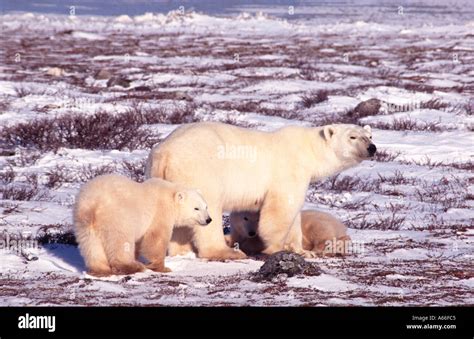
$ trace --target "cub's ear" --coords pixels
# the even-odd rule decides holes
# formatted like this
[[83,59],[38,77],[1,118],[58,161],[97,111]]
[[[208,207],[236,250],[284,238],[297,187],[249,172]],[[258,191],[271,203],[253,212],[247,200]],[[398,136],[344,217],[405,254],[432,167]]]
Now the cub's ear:
[[362,128],[364,128],[364,130],[369,131],[367,132],[371,133],[371,127],[368,125],[366,125]]
[[176,202],[181,203],[183,203],[186,196],[186,192],[184,191],[179,191],[175,193],[174,197]]
[[196,189],[196,192],[200,194],[201,195],[202,195],[202,191],[200,189]]
[[331,125],[326,125],[328,126],[324,126],[323,133],[324,139],[327,141],[331,139],[335,132],[335,130],[333,126]]

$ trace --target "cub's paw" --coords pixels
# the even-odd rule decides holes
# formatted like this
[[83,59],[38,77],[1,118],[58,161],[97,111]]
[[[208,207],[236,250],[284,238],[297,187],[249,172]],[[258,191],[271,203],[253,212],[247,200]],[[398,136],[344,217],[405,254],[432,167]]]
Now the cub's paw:
[[165,266],[164,263],[152,263],[145,266],[149,269],[155,272],[164,273],[172,272],[171,271],[171,269]]
[[112,266],[112,270],[113,274],[120,275],[125,275],[132,274],[145,271],[145,267],[142,263],[138,262],[133,262],[131,263],[121,263],[113,265]]
[[214,250],[202,251],[198,254],[200,258],[207,259],[213,261],[237,260],[247,258],[246,254],[240,250],[236,249],[227,248],[225,249]]
[[320,257],[321,255],[320,253],[312,251],[304,250],[299,250],[301,251],[296,252],[301,255],[305,258],[310,258],[308,259]]

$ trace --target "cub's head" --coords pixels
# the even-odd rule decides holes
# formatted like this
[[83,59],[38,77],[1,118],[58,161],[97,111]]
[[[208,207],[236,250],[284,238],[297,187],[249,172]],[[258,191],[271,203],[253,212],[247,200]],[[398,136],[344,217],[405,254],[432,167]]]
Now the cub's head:
[[374,156],[376,148],[372,141],[372,135],[370,126],[367,125],[363,127],[349,124],[336,124],[324,126],[321,135],[329,146],[334,152],[337,158],[343,163],[349,165],[357,164],[364,160]]
[[212,220],[208,212],[207,204],[203,197],[197,190],[188,189],[186,190],[181,190],[175,193],[174,198],[177,204],[176,205],[178,209],[178,217],[177,224],[180,226],[193,226],[198,224],[204,226],[209,224]]
[[235,212],[231,213],[230,217],[230,221],[231,229],[232,234],[242,239],[246,239],[255,238],[258,233],[259,213],[257,212],[245,211],[247,212]]

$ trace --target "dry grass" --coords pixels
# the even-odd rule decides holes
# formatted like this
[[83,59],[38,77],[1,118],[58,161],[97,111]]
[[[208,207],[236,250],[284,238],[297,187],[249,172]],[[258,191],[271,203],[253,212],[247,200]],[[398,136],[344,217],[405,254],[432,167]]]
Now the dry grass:
[[385,206],[387,211],[389,215],[387,216],[383,213],[377,216],[377,218],[370,218],[369,212],[362,213],[355,217],[351,219],[345,220],[345,223],[348,227],[356,229],[366,229],[389,230],[398,230],[405,224],[406,216],[402,214],[402,211],[406,210],[406,206],[402,204],[396,204],[390,203]]
[[397,118],[389,122],[375,122],[370,125],[374,128],[386,130],[407,131],[421,131],[436,132],[448,130],[446,127],[440,126],[440,122],[418,122],[407,117],[405,118]]
[[400,151],[391,151],[384,149],[377,149],[377,152],[376,152],[374,157],[375,161],[384,162],[390,162],[395,160],[401,153]]
[[21,185],[17,184],[15,185],[9,185],[0,187],[0,191],[3,200],[26,201],[34,200],[35,201],[45,201],[49,199],[49,193],[40,189],[39,187],[32,185]]
[[91,149],[108,149],[129,150],[150,147],[156,142],[157,138],[149,132],[140,128],[145,123],[155,123],[163,120],[160,116],[155,116],[153,111],[146,114],[137,114],[131,111],[116,115],[102,111],[89,116],[74,114],[65,114],[54,119],[42,118],[5,128],[0,132],[0,136],[11,146],[19,146],[37,149],[44,152],[50,150],[57,151],[60,147]]
[[36,234],[36,239],[40,245],[61,244],[68,245],[77,246],[77,244],[74,233],[70,230],[72,226],[67,226],[60,224],[53,224],[49,225],[45,225],[40,228],[37,235]]
[[84,183],[100,175],[115,173],[124,175],[137,182],[143,182],[145,177],[145,168],[146,158],[135,162],[131,161],[115,162],[98,166],[93,166],[90,164],[80,166],[76,168],[71,168],[64,165],[57,165],[50,169],[45,174],[47,180],[45,186],[52,189],[57,188],[68,183]]

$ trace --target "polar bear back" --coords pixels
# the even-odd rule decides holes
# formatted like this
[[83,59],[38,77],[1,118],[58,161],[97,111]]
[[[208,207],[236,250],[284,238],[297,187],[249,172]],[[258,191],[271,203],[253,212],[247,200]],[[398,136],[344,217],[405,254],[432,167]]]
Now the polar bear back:
[[84,185],[81,189],[76,199],[76,209],[75,214],[85,215],[90,214],[91,221],[102,222],[110,220],[120,219],[121,223],[136,226],[128,228],[131,232],[133,231],[135,240],[139,239],[145,232],[153,221],[160,208],[165,209],[169,207],[159,201],[173,201],[173,195],[177,190],[176,186],[164,180],[155,178],[150,179],[143,183],[138,183],[120,175],[111,174],[99,176]]
[[[147,167],[147,177],[160,177],[167,180],[193,186],[207,192],[219,192],[218,200],[222,202],[224,210],[244,209],[246,208],[259,209],[259,200],[263,199],[268,189],[277,185],[282,185],[289,175],[293,177],[301,177],[299,164],[306,162],[302,159],[308,155],[302,150],[306,148],[305,141],[300,138],[303,131],[302,127],[295,128],[289,127],[271,132],[253,130],[220,123],[209,122],[185,125],[176,130],[159,145],[153,149]],[[309,177],[302,180],[309,181]]]

